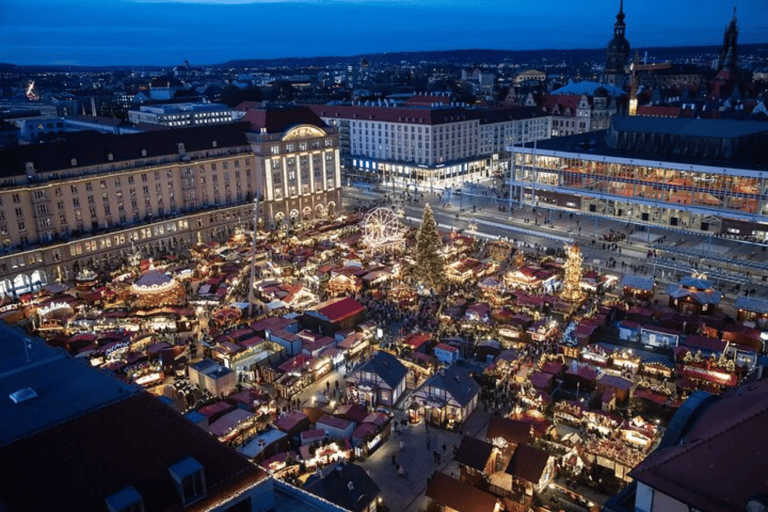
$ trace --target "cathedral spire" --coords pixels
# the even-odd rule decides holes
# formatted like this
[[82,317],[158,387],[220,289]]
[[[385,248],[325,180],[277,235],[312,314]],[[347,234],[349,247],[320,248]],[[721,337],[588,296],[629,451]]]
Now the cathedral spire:
[[620,0],[620,8],[616,16],[617,22],[617,26],[618,24],[622,24],[624,23],[625,15],[623,11],[623,0]]

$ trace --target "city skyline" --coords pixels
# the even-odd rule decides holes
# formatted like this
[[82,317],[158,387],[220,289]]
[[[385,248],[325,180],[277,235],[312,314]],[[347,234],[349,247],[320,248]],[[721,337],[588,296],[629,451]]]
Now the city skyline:
[[[614,0],[600,0],[585,10],[583,6],[560,1],[549,2],[546,9],[489,0],[471,9],[449,2],[434,0],[407,3],[379,2],[244,2],[240,0],[194,2],[154,2],[70,0],[53,4],[45,0],[26,2],[9,0],[0,7],[0,61],[17,64],[130,65],[170,65],[188,60],[198,64],[214,64],[236,59],[328,56],[422,50],[489,49],[513,50],[602,48],[611,36],[611,29],[619,4]],[[660,1],[624,4],[628,36],[633,48],[690,45],[719,45],[733,6],[720,0],[695,3],[685,0],[671,9]],[[737,3],[741,44],[765,42],[760,26],[763,8],[757,0]],[[252,24],[234,25],[231,20],[255,20]],[[293,28],[289,37],[284,37],[286,26]]]

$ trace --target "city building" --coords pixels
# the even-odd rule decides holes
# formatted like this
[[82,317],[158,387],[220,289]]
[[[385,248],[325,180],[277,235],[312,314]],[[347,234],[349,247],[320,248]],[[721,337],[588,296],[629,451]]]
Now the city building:
[[171,103],[165,104],[140,105],[139,110],[128,110],[128,120],[133,124],[148,123],[174,127],[184,127],[228,123],[234,119],[231,111],[226,105],[210,103]]
[[766,144],[768,140],[768,125],[758,122],[723,120],[663,119],[647,117],[615,116],[611,121],[610,129],[585,136],[577,135],[540,142],[536,148],[516,146],[509,149],[513,154],[512,186],[515,200],[527,204],[569,209],[625,221],[726,236],[768,239],[768,210],[765,171]]
[[451,106],[445,107],[412,108],[355,104],[342,106],[312,105],[312,110],[329,125],[338,129],[344,170],[349,181],[360,179],[428,188],[445,188],[492,176],[504,170],[506,163],[503,154],[505,146],[514,142],[530,142],[549,138],[551,133],[551,118],[534,108],[500,108],[486,109]]
[[609,42],[606,49],[606,62],[603,74],[603,81],[609,84],[622,88],[627,84],[628,78],[625,67],[626,68],[628,64],[630,49],[630,45],[626,38],[625,33],[626,30],[625,15],[623,11],[623,0],[621,0],[619,11],[616,16],[616,21],[614,25],[614,33],[613,37]]
[[52,281],[71,279],[83,268],[94,269],[106,261],[123,257],[139,248],[146,257],[162,254],[178,246],[187,246],[233,235],[238,222],[247,223],[253,216],[252,199],[256,191],[255,164],[251,146],[246,137],[247,124],[232,124],[124,135],[90,134],[49,143],[11,147],[0,150],[0,158],[4,162],[0,187],[0,289],[4,294],[19,295]]
[[515,86],[528,85],[534,85],[542,83],[546,81],[547,77],[545,72],[534,69],[531,69],[515,75],[513,82]]
[[8,472],[0,483],[0,508],[10,511],[157,511],[161,510],[262,511],[273,509],[276,500],[273,479],[243,457],[215,440],[206,432],[148,393],[90,366],[86,360],[71,357],[0,322],[3,343],[0,347],[0,389],[6,398],[0,405],[4,426],[0,433],[0,456],[7,461],[14,461],[14,471]]
[[282,225],[290,226],[303,220],[331,217],[341,208],[341,178],[338,131],[328,126],[308,107],[296,106],[274,106],[247,110],[242,120],[251,124],[248,138],[255,156],[259,189],[263,191],[261,208],[266,226]]
[[536,106],[552,118],[552,137],[558,137],[607,129],[611,117],[617,114],[624,101],[625,95],[624,91],[612,85],[604,85],[594,82],[584,81],[567,85],[554,91],[550,94],[535,95],[530,92],[524,101],[525,106]]

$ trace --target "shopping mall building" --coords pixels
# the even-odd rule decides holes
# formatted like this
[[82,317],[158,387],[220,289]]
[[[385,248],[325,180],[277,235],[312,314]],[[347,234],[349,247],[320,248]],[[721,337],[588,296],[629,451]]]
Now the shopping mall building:
[[539,141],[535,146],[510,146],[512,201],[569,210],[636,223],[727,236],[768,240],[768,181],[768,123],[752,121],[681,119],[617,116],[612,119],[609,130]]

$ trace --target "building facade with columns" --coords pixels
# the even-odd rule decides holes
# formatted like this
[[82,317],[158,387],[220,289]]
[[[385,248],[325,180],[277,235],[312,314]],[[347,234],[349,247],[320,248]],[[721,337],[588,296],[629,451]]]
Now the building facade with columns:
[[289,227],[302,221],[333,216],[341,207],[341,173],[338,131],[328,126],[308,107],[298,106],[275,106],[248,110],[242,120],[250,122],[250,130],[247,135],[254,153],[259,190],[262,190],[262,221],[266,227]]
[[257,189],[255,158],[246,135],[249,126],[243,122],[235,124],[124,135],[99,134],[77,135],[67,140],[43,144],[6,148],[0,152],[0,158],[4,162],[0,184],[0,292],[13,295],[28,292],[52,281],[71,280],[80,269],[98,267],[131,253],[137,246],[147,258],[180,247],[228,237],[240,222],[247,222],[253,215],[252,199]]

